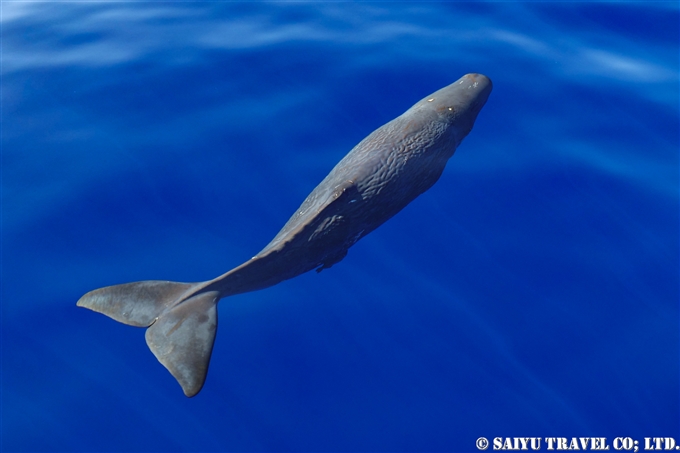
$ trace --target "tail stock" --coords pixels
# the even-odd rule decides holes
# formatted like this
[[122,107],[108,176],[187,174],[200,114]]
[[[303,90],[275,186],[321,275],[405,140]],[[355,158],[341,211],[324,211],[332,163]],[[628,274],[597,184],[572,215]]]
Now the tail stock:
[[187,397],[192,397],[201,390],[206,377],[217,328],[217,312],[216,305],[221,296],[218,291],[201,291],[206,286],[202,283],[195,284],[160,281],[144,281],[105,287],[87,293],[76,304],[106,315],[120,322],[139,327],[149,327],[145,335],[148,346],[157,358],[177,380]]

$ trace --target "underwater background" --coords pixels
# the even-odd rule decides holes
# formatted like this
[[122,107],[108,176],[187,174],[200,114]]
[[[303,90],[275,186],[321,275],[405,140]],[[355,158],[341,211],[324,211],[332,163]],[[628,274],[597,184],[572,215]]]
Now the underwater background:
[[[680,438],[678,71],[679,9],[677,1],[617,3],[492,3],[3,2],[1,7],[2,141],[2,451],[475,451],[477,437],[606,437],[610,446],[616,436]],[[261,250],[332,167],[361,139],[424,97],[471,71],[489,75],[495,87],[477,122],[436,185],[383,226],[357,243],[341,263],[319,274],[312,272],[265,290],[223,299],[219,305],[219,327],[207,381],[200,394],[189,400],[144,344],[144,329],[130,327],[74,305],[81,295],[98,287],[140,280],[204,281],[230,270]]]

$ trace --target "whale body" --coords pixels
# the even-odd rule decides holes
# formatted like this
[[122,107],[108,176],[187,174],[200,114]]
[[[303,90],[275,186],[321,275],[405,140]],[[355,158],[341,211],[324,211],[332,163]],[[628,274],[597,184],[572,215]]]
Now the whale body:
[[311,193],[269,244],[253,258],[215,279],[197,283],[183,283],[164,281],[144,281],[105,287],[86,293],[76,304],[106,315],[122,323],[147,328],[146,341],[152,352],[177,380],[187,397],[196,396],[205,382],[217,327],[217,302],[225,297],[266,288],[314,269],[318,272],[340,262],[351,246],[397,213],[436,182],[459,144],[471,130],[492,89],[491,80],[482,74],[467,74],[455,82],[422,99],[401,115],[373,132],[352,149]]

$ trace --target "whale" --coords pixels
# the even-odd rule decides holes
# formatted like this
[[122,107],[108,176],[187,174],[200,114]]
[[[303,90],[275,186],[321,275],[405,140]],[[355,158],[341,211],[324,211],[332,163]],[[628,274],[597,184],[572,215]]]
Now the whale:
[[152,280],[120,284],[90,291],[77,301],[77,305],[105,315],[124,324],[147,328],[145,336],[148,347],[178,382],[187,398],[197,395],[205,383],[217,329],[217,302],[224,298],[269,287],[312,270],[320,271],[331,268],[347,255],[349,248],[400,211],[417,197],[429,189],[440,177],[448,161],[471,130],[492,89],[492,81],[483,74],[470,73],[420,100],[402,114],[374,131],[353,148],[330,172],[302,203],[275,237],[256,255],[237,267],[211,280],[193,283]]

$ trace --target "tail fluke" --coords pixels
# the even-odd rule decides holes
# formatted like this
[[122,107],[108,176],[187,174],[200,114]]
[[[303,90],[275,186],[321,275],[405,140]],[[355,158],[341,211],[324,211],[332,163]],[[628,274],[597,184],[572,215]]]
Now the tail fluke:
[[146,340],[149,347],[156,357],[170,372],[178,381],[187,397],[192,397],[200,391],[204,383],[207,373],[217,327],[217,310],[216,305],[220,295],[215,291],[197,294],[166,312],[157,319],[146,332]]
[[77,305],[102,313],[122,323],[140,327],[150,326],[146,333],[147,344],[159,361],[167,368],[180,384],[186,396],[190,397],[196,395],[202,388],[207,372],[217,327],[217,313],[216,304],[220,297],[217,291],[200,292],[201,284],[194,284],[159,281],[145,281],[107,287],[89,292],[78,301]]

